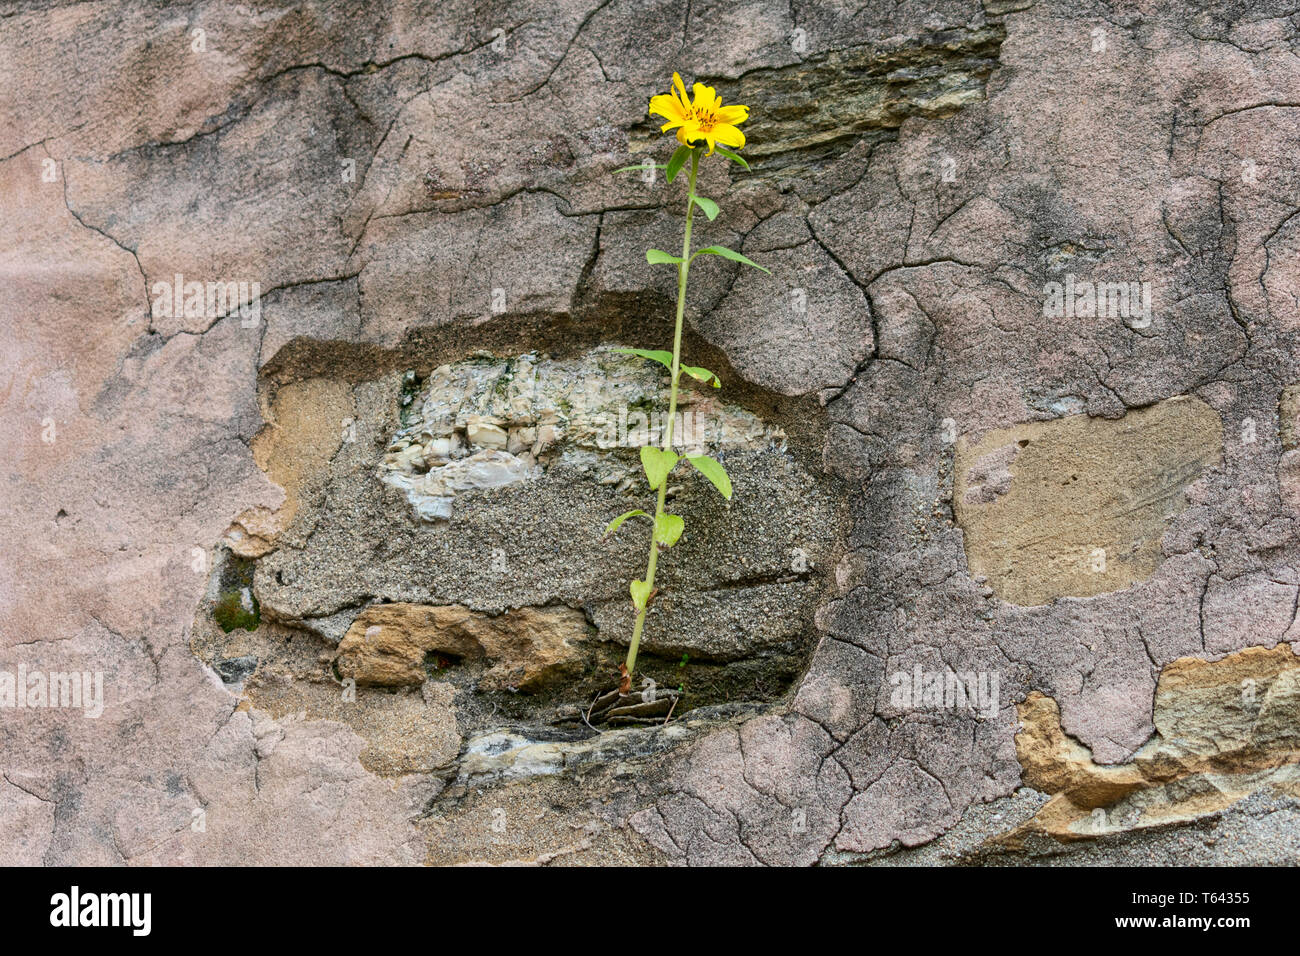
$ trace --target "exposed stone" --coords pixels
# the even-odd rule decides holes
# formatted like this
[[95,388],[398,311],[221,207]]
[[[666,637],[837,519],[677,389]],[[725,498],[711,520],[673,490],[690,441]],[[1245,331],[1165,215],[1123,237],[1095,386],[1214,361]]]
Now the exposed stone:
[[1119,590],[1151,576],[1161,561],[1161,539],[1171,519],[1186,507],[1185,489],[1222,456],[1222,428],[1218,414],[1199,399],[1180,397],[1111,420],[1079,415],[992,431],[974,440],[960,440],[956,454],[953,509],[965,535],[967,558],[972,575],[986,579],[1001,599],[1021,605],[1038,605],[1066,595],[1083,597]]
[[[463,491],[504,487],[539,475],[555,460],[591,469],[600,483],[621,484],[634,472],[627,461],[602,454],[618,447],[635,447],[661,440],[662,411],[650,419],[648,412],[663,405],[664,377],[662,366],[602,348],[575,360],[556,360],[532,353],[502,360],[489,354],[434,369],[391,442],[379,471],[384,481],[404,490],[418,516],[429,520],[450,518],[453,496]],[[687,387],[682,390],[673,443],[685,453],[701,454],[727,447],[752,448],[783,447],[784,433],[739,407],[725,404],[710,395]]]
[[1026,784],[1054,796],[1032,819],[996,840],[1013,846],[1034,832],[1066,841],[1193,820],[1219,811],[1259,790],[1274,790],[1300,797],[1300,659],[1287,644],[1272,648],[1250,648],[1213,662],[1191,657],[1174,661],[1163,670],[1155,696],[1155,736],[1127,763],[1111,767],[1095,764],[1089,751],[1061,731],[1057,706],[1051,698],[1033,692],[1019,708],[1022,727],[1015,738]]
[[[645,559],[649,522],[630,521],[615,535],[602,535],[610,519],[630,509],[654,506],[642,475],[638,447],[659,437],[667,376],[661,366],[602,347],[565,360],[529,354],[506,360],[483,353],[439,366],[393,358],[387,372],[358,370],[352,389],[357,440],[341,443],[276,549],[257,561],[256,593],[266,618],[336,643],[361,608],[387,602],[435,606],[455,604],[490,616],[523,607],[581,606],[601,638],[588,643],[579,697],[587,700],[615,668],[634,626],[626,582]],[[768,403],[766,393],[704,386],[684,385],[676,433],[681,451],[709,451],[726,465],[738,494],[726,502],[704,477],[682,464],[667,491],[671,508],[688,520],[682,540],[658,562],[660,587],[641,646],[650,677],[675,685],[695,679],[703,697],[690,694],[682,709],[729,699],[775,698],[801,673],[813,644],[812,611],[839,540],[833,530],[843,492],[817,470],[815,402],[797,398],[768,419],[748,409]],[[488,425],[506,434],[506,449],[476,446],[474,440]],[[209,652],[217,659],[260,650],[217,646]],[[500,702],[469,718],[471,731],[487,730],[481,724]],[[407,664],[399,681],[414,682],[417,668]],[[380,452],[368,437],[389,435]],[[562,682],[549,682],[548,692],[561,693]]]
[[226,684],[239,684],[255,671],[258,663],[257,658],[251,655],[246,655],[241,657],[222,660],[217,662],[214,668]]
[[640,730],[611,730],[589,738],[577,740],[534,740],[520,734],[500,731],[468,740],[458,770],[460,780],[471,785],[481,785],[487,782],[571,772],[585,764],[594,763],[617,767],[618,761],[633,760],[666,751],[682,741],[698,735],[704,723],[691,720],[665,725],[649,734]]
[[577,672],[583,661],[580,645],[587,639],[587,625],[581,612],[566,608],[521,608],[493,617],[457,605],[432,607],[412,604],[390,604],[371,607],[358,616],[339,645],[337,663],[340,673],[362,684],[393,687],[419,685],[426,679],[425,655],[437,652],[458,658],[485,659],[491,664],[478,685],[485,690],[512,688],[532,690]]
[[268,422],[253,440],[251,446],[256,462],[285,492],[283,504],[273,512],[265,508],[250,509],[239,516],[226,534],[226,542],[237,555],[259,558],[271,550],[280,531],[292,521],[299,506],[299,497],[305,483],[317,475],[342,442],[349,437],[348,427],[353,411],[351,392],[346,382],[313,379],[280,387],[264,408]]
[[909,116],[943,116],[984,98],[985,83],[994,66],[1006,30],[999,24],[987,24],[979,28],[936,32],[913,38],[893,37],[881,43],[811,55],[794,65],[775,69],[755,69],[734,83],[722,82],[719,88],[726,102],[765,102],[764,116],[754,121],[751,154],[763,158],[787,153],[806,161],[808,154],[837,155],[863,134],[875,130],[896,128]]
[[1279,422],[1279,435],[1284,451],[1293,451],[1300,447],[1300,385],[1292,385],[1282,390],[1278,408]]
[[459,753],[461,741],[454,712],[452,688],[448,684],[430,681],[418,692],[382,695],[345,695],[335,682],[300,680],[278,673],[255,678],[246,688],[250,705],[276,719],[298,714],[309,720],[335,721],[348,726],[365,742],[358,756],[362,766],[372,773],[391,776],[409,774],[436,774],[449,768]]
[[259,558],[270,552],[274,547],[275,540],[282,528],[280,513],[264,507],[256,507],[243,512],[228,528],[222,542],[236,555],[247,558]]

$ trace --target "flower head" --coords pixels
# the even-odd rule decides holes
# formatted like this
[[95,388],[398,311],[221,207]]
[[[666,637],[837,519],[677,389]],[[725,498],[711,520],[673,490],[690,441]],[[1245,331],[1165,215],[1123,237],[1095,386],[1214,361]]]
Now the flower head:
[[748,107],[741,105],[723,106],[714,88],[696,82],[693,87],[694,101],[689,100],[679,73],[673,72],[673,93],[653,96],[649,104],[649,111],[668,120],[661,128],[661,132],[676,129],[678,142],[689,146],[700,140],[707,142],[709,155],[713,153],[717,144],[738,149],[745,145],[745,136],[737,126],[748,119]]

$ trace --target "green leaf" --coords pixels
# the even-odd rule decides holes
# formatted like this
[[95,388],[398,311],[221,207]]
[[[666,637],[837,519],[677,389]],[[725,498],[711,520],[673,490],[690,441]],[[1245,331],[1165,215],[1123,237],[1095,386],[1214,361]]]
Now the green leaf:
[[720,212],[718,204],[714,201],[705,197],[694,195],[692,200],[705,214],[709,221],[713,221]]
[[720,380],[716,375],[706,368],[700,367],[681,366],[679,369],[697,380],[707,383],[712,383],[713,388],[720,388],[721,384]]
[[646,255],[647,262],[651,264],[674,264],[679,265],[682,261],[680,257],[673,256],[661,250],[655,249],[648,249]]
[[679,516],[664,512],[658,515],[654,534],[656,542],[666,548],[671,547],[679,540],[684,529],[684,520]]
[[721,146],[717,146],[716,151],[728,159],[740,165],[747,170],[751,169],[745,159],[738,154]]
[[662,364],[667,368],[671,369],[672,359],[672,353],[667,351],[659,350],[650,350],[626,348],[617,348],[612,350],[619,353],[635,355],[636,356]]
[[629,588],[633,603],[637,611],[644,610],[649,599],[651,588],[647,582],[637,579],[635,579],[630,582]]
[[728,501],[732,498],[732,485],[726,471],[722,465],[710,456],[688,456],[688,459],[695,469],[707,478]]
[[667,182],[671,183],[689,156],[692,148],[681,144],[673,154],[665,168]]
[[[619,347],[611,350],[618,353],[633,355],[656,362],[671,370],[672,364],[672,353],[665,350],[650,350]],[[682,365],[679,370],[698,380],[707,383],[711,383],[716,388],[721,387],[721,383],[717,376],[708,369],[701,367],[694,367]]]
[[662,485],[669,473],[679,460],[679,456],[673,452],[664,450],[654,446],[643,446],[640,450],[640,455],[650,488],[655,491]]
[[604,532],[604,536],[607,537],[612,534],[628,519],[635,516],[648,516],[644,510],[636,509],[627,512],[619,516],[609,523]]
[[717,255],[727,259],[751,266],[770,275],[770,270],[756,263],[744,256],[726,247],[720,246],[711,246],[698,250],[692,257],[692,261],[696,256],[708,254]]
[[665,168],[663,164],[651,163],[645,163],[645,164],[623,167],[612,172],[616,174],[631,171],[642,171],[648,169],[658,169]]

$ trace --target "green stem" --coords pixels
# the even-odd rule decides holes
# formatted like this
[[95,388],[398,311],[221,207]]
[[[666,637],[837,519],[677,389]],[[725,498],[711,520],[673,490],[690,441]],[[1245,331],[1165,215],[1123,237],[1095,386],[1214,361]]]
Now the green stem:
[[[693,149],[691,155],[691,165],[688,184],[687,206],[681,262],[679,266],[679,275],[672,364],[670,372],[670,401],[662,448],[671,452],[680,370],[680,354],[688,275],[690,263],[691,239],[699,150]],[[655,534],[665,507],[668,479],[666,475],[659,488],[646,573],[647,594],[653,593],[659,550]],[[649,603],[648,597],[646,603],[638,612],[625,664],[626,673],[630,680],[633,674]]]

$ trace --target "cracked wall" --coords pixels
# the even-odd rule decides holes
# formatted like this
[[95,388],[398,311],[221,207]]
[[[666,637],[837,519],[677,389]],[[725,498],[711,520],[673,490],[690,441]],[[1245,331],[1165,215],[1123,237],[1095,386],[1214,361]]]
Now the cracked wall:
[[[0,566],[0,665],[104,671],[107,708],[96,721],[50,709],[0,721],[4,843],[16,863],[379,862],[989,862],[1063,852],[1085,860],[1171,859],[1179,832],[1226,835],[1198,860],[1271,863],[1296,848],[1300,804],[1275,778],[1235,778],[1206,813],[1180,814],[1179,796],[1146,787],[1141,811],[1168,824],[1015,848],[993,840],[1038,817],[1053,792],[1017,751],[1024,708],[1055,701],[1062,738],[1087,751],[1091,774],[1128,773],[1181,706],[1174,674],[1216,660],[1263,687],[1297,638],[1296,282],[1297,15],[1278,2],[1127,8],[1100,3],[703,4],[699,2],[407,3],[159,7],[123,0],[106,11],[79,5],[5,9],[0,40],[11,96],[0,107],[0,189],[5,211],[1,427],[11,462],[0,517],[19,549]],[[641,258],[678,229],[679,187],[608,175],[652,147],[644,102],[674,70],[709,78],[753,108],[753,177],[708,165],[701,191],[729,199],[707,234],[772,268],[770,277],[711,260],[693,270],[688,354],[723,375],[727,398],[786,431],[813,486],[839,488],[785,538],[744,495],[705,546],[737,550],[755,541],[834,555],[806,606],[806,649],[766,693],[741,694],[725,682],[710,703],[663,728],[624,728],[593,739],[567,725],[511,736],[436,681],[343,706],[326,660],[353,622],[334,617],[352,600],[501,609],[545,604],[557,596],[534,583],[418,581],[383,553],[359,563],[361,528],[392,508],[372,470],[396,428],[402,375],[487,351],[498,357],[666,342],[673,287]],[[1103,487],[1128,460],[1127,487],[1160,487],[1141,523],[1111,527],[1124,559],[1101,579],[1052,570],[1053,545],[1115,517]],[[262,626],[209,634],[196,614],[226,550],[258,563]],[[259,282],[261,315],[153,315],[154,284],[184,279]],[[997,713],[899,703],[892,677],[917,671],[999,675]],[[1075,283],[1151,283],[1151,322],[1113,314],[1044,315],[1045,286]],[[767,567],[748,581],[765,625],[782,626],[781,584]],[[590,601],[613,575],[554,567],[568,597]],[[1099,493],[1061,498],[1057,462],[1084,463]],[[1173,407],[1205,409],[1126,444],[1112,437]],[[1009,433],[1032,445],[973,467],[968,452]],[[1024,456],[1041,439],[1078,428],[1046,465]],[[510,508],[482,507],[478,519],[511,541]],[[535,533],[574,546],[591,531],[545,526]],[[308,542],[314,559],[295,567],[284,541]],[[617,630],[613,603],[590,623]],[[723,647],[709,667],[743,663]],[[310,594],[273,572],[314,580]]]

